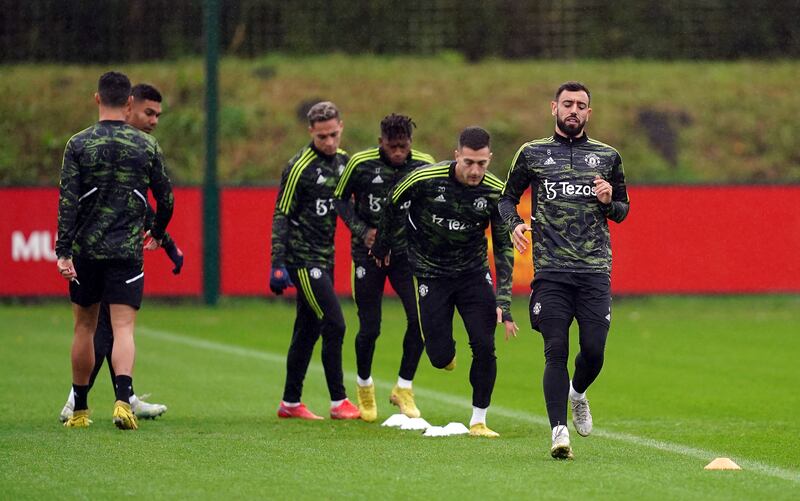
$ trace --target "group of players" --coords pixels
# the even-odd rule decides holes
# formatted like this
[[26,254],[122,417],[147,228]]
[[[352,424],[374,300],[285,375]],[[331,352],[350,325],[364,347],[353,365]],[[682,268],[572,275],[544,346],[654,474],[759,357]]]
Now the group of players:
[[[506,341],[519,332],[510,312],[514,246],[522,254],[532,245],[535,274],[530,301],[531,326],[543,335],[545,350],[544,395],[552,432],[551,455],[555,458],[573,457],[566,421],[569,403],[576,432],[587,437],[593,428],[586,390],[600,372],[611,316],[610,278],[611,252],[607,219],[621,223],[630,209],[621,158],[616,149],[587,137],[585,128],[591,114],[589,89],[576,81],[560,85],[550,106],[555,120],[554,135],[524,144],[516,153],[505,183],[487,170],[492,158],[490,133],[476,126],[461,131],[453,159],[440,162],[412,148],[414,123],[410,117],[393,113],[382,120],[377,146],[349,156],[340,147],[344,125],[337,106],[330,102],[316,103],[307,114],[311,140],[289,162],[282,175],[272,223],[270,289],[279,296],[288,287],[297,287],[296,317],[286,363],[286,379],[278,417],[322,420],[301,402],[303,384],[316,341],[322,337],[322,361],[331,401],[330,418],[376,421],[378,413],[371,367],[381,323],[381,304],[387,277],[403,303],[407,321],[398,377],[388,399],[407,417],[421,417],[411,385],[424,351],[434,367],[452,371],[457,363],[452,321],[456,308],[464,322],[472,355],[469,379],[473,389],[469,435],[481,437],[500,436],[485,424],[497,373],[494,338],[495,326],[503,323]],[[161,113],[160,94],[140,99],[125,76],[111,71],[101,77],[98,88],[99,122],[70,139],[65,152],[59,206],[58,270],[69,283],[75,323],[72,353],[73,388],[61,416],[68,428],[89,426],[87,395],[104,357],[108,357],[116,394],[113,421],[121,429],[137,429],[136,417],[154,417],[166,411],[165,405],[144,403],[132,391],[133,326],[143,289],[142,251],[164,247],[179,273],[184,256],[165,232],[172,210],[172,196],[159,145],[150,135]],[[345,322],[333,285],[334,237],[337,217],[341,217],[352,233],[352,285],[360,325],[355,341],[357,365],[357,406],[349,401],[343,380],[342,356]],[[580,349],[571,381],[567,368],[569,328],[574,318],[579,322]],[[532,225],[522,221],[515,208],[529,185],[532,189]],[[491,226],[496,285],[489,270],[486,230]],[[158,202],[155,214],[146,203],[148,187]],[[149,121],[137,121],[138,109],[149,109]]]
[[[620,222],[627,216],[629,205],[621,157],[614,148],[587,137],[585,129],[591,114],[589,90],[579,82],[566,82],[559,87],[550,108],[555,120],[554,135],[524,144],[516,153],[505,183],[488,171],[492,156],[490,134],[480,127],[466,127],[460,134],[453,159],[436,163],[431,156],[411,148],[415,123],[407,116],[392,114],[382,120],[377,146],[350,156],[339,147],[344,127],[338,108],[331,102],[316,103],[307,114],[311,141],[290,160],[283,172],[273,217],[270,289],[279,296],[289,286],[297,287],[296,317],[287,359],[287,376],[278,412],[279,418],[324,419],[302,404],[302,386],[316,341],[322,337],[321,355],[330,397],[330,418],[375,421],[378,414],[371,366],[381,323],[381,302],[387,277],[403,303],[407,321],[398,377],[388,399],[410,418],[420,417],[411,384],[424,350],[435,369],[454,370],[457,361],[452,322],[456,308],[463,320],[472,354],[469,378],[473,391],[469,435],[481,437],[499,437],[485,423],[497,372],[494,338],[495,326],[503,323],[506,341],[519,332],[510,310],[514,246],[522,254],[532,245],[535,274],[530,302],[530,325],[543,335],[546,364],[542,383],[551,429],[551,456],[561,459],[574,457],[566,422],[569,403],[576,432],[585,437],[593,431],[586,391],[601,370],[611,315],[610,277],[611,255],[608,220]],[[334,235],[337,217],[341,217],[351,231],[352,285],[360,325],[355,341],[357,368],[357,406],[349,401],[343,381],[342,352],[345,324],[333,284]],[[571,381],[567,368],[569,328],[574,318],[579,322],[580,347]],[[529,185],[532,189],[532,225],[522,221],[515,207]],[[486,230],[491,226],[496,286],[489,269]]]

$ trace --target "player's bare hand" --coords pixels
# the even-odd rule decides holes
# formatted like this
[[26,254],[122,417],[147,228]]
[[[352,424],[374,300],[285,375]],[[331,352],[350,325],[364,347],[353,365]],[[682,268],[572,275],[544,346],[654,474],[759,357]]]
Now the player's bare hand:
[[496,310],[497,316],[497,323],[500,324],[500,323],[504,324],[505,332],[505,340],[508,341],[512,337],[516,337],[519,329],[517,325],[514,321],[504,321],[502,318],[503,313],[501,308],[497,306]]
[[607,204],[611,203],[612,197],[612,187],[610,183],[599,176],[596,176],[594,180],[595,190],[597,198],[600,202],[607,205]]
[[59,258],[57,262],[57,267],[61,276],[66,280],[71,281],[77,278],[77,274],[75,269],[71,258]]
[[512,233],[512,240],[515,247],[520,254],[524,254],[530,244],[530,240],[525,236],[525,232],[531,231],[533,229],[528,225],[524,223],[516,226]]
[[377,228],[369,228],[366,232],[363,238],[364,244],[369,250],[373,245],[375,241],[377,232]]
[[144,249],[150,251],[159,249],[161,246],[161,242],[151,236],[149,229],[145,235],[144,245]]

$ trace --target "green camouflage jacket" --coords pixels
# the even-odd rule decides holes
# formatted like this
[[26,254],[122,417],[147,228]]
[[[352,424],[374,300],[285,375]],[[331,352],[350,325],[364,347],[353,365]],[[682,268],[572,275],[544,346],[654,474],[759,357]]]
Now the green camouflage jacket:
[[121,259],[143,261],[143,239],[148,209],[147,190],[152,190],[158,206],[152,224],[151,233],[155,239],[162,240],[173,211],[174,200],[161,149],[153,137],[121,121],[101,121],[71,137],[66,146],[61,172],[56,253],[60,257],[78,256],[93,259]]
[[[515,210],[521,196],[530,185],[532,190],[531,205],[533,236],[533,260],[536,272],[591,272],[610,273],[612,258],[607,218],[621,223],[629,212],[629,203],[621,157],[614,148],[585,136],[573,140],[554,133],[554,136],[528,142],[519,149],[512,162],[500,204],[501,214],[511,230],[524,222]],[[600,203],[596,197],[593,180],[598,174],[612,185],[612,202],[607,205]]]

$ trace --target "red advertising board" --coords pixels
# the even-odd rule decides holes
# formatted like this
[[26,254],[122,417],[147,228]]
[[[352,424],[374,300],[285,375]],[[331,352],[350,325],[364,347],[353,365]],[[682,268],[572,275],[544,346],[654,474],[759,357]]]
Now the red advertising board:
[[[4,208],[4,215],[0,222],[0,296],[67,296],[67,285],[57,272],[54,249],[57,227],[58,190],[54,188],[0,188],[0,201]],[[180,275],[171,274],[172,264],[162,250],[145,253],[145,290],[147,295],[174,296],[186,296],[199,295],[202,287],[202,263],[200,259],[202,246],[201,225],[201,201],[200,190],[193,188],[175,188],[175,211],[168,230],[186,256],[184,267]]]
[[[631,213],[621,225],[611,223],[614,259],[612,286],[615,294],[800,292],[800,211],[796,210],[796,201],[800,199],[800,186],[631,186]],[[5,208],[0,224],[0,296],[66,296],[66,285],[56,272],[53,248],[55,237],[58,190],[54,188],[0,188],[0,203]],[[228,295],[267,295],[272,213],[277,192],[275,187],[221,189],[220,242],[221,293]],[[200,188],[176,188],[176,211],[168,230],[187,256],[182,274],[171,275],[171,264],[162,251],[146,254],[146,294],[165,296],[199,296],[202,288],[202,204]],[[337,230],[335,277],[337,292],[350,295],[350,233],[340,220]],[[533,273],[530,254],[515,256],[514,291],[526,294]],[[519,212],[529,214],[530,202],[524,198]]]

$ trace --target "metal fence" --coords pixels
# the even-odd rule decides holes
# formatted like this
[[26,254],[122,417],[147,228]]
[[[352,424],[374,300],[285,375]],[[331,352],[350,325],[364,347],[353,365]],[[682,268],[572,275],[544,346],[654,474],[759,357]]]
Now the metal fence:
[[[447,50],[459,51],[472,60],[486,57],[581,58],[716,59],[800,57],[800,0],[672,0],[650,1],[622,0],[424,0],[222,0],[221,33],[224,54],[251,57],[275,51],[294,53],[321,53],[330,52],[394,54],[429,54]],[[0,62],[38,61],[96,63],[173,58],[203,53],[201,0],[0,0]]]

